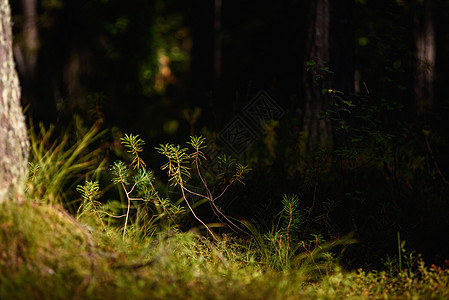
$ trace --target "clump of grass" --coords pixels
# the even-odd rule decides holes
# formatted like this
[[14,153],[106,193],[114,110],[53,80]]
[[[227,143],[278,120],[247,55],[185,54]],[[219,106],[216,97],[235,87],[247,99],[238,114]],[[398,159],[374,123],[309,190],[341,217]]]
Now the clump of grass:
[[107,130],[101,131],[99,124],[96,124],[89,129],[86,128],[80,118],[75,116],[73,123],[67,129],[62,132],[57,132],[52,124],[48,129],[42,123],[37,130],[32,125],[29,131],[31,142],[29,169],[29,180],[27,188],[27,196],[36,200],[43,201],[53,204],[59,204],[74,209],[73,199],[68,196],[70,191],[74,191],[75,185],[85,178],[98,178],[100,171],[104,169],[106,161],[101,154],[102,148],[93,146],[97,142],[104,136]]

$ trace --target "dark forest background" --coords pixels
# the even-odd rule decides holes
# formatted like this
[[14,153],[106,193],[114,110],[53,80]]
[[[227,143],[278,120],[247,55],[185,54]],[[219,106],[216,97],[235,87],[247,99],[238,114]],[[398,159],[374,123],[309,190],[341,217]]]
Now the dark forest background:
[[[12,0],[15,40],[14,53],[23,90],[22,104],[31,123],[52,123],[61,128],[67,127],[76,113],[88,124],[100,120],[111,133],[111,144],[123,133],[139,134],[147,143],[145,157],[156,172],[162,160],[152,150],[160,143],[183,143],[193,134],[206,136],[211,149],[232,154],[254,170],[246,177],[246,185],[233,189],[220,204],[231,217],[255,221],[266,227],[279,211],[283,194],[297,194],[305,211],[304,234],[320,234],[328,240],[353,232],[359,243],[349,249],[346,258],[349,265],[377,264],[389,254],[397,253],[397,232],[410,248],[422,253],[427,261],[440,264],[449,257],[449,137],[448,130],[449,98],[447,89],[449,50],[449,2],[444,0],[272,1],[256,0],[127,0]],[[266,119],[261,130],[249,125],[255,137],[240,151],[232,151],[220,137],[237,116],[244,117],[245,106],[254,104],[262,90],[276,106],[279,113],[271,120]],[[200,212],[205,219],[214,217],[206,209]],[[111,146],[104,155],[115,156]]]

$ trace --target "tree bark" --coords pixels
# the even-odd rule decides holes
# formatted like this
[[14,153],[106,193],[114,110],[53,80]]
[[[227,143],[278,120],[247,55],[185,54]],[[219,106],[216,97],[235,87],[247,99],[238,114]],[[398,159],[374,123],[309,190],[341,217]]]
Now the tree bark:
[[[322,89],[327,89],[331,88],[328,76],[325,75],[317,81],[314,80],[315,75],[311,72],[307,72],[304,77],[305,95],[304,120],[303,123],[308,147],[313,148],[317,146],[325,146],[332,142],[332,127],[329,119],[319,119],[319,113],[326,110],[328,103],[327,96],[321,93]],[[319,60],[329,62],[330,58],[330,0],[317,0],[315,1],[310,1],[308,26],[307,27],[306,54],[305,61],[314,60]]]
[[351,100],[354,92],[354,59],[355,55],[353,14],[354,4],[353,0],[310,0],[309,4],[306,46],[306,61],[315,60],[325,61],[322,67],[328,66],[333,75],[322,71],[320,80],[315,80],[315,74],[311,72],[306,73],[304,77],[305,99],[304,119],[303,123],[309,149],[317,146],[330,147],[335,143],[339,143],[339,138],[333,131],[332,124],[329,119],[320,119],[320,112],[324,112],[328,108],[329,96],[323,95],[322,90],[334,89],[343,92],[345,100]]
[[20,104],[20,89],[19,82],[13,58],[12,49],[12,35],[10,6],[7,0],[0,0],[0,203],[17,199],[23,192],[25,187],[27,176],[28,153],[29,145],[25,120]]
[[418,116],[423,116],[430,112],[433,104],[433,86],[435,74],[435,35],[432,14],[432,0],[425,0],[419,2],[416,8],[415,22],[415,42],[416,52],[414,74],[414,89],[416,112]]

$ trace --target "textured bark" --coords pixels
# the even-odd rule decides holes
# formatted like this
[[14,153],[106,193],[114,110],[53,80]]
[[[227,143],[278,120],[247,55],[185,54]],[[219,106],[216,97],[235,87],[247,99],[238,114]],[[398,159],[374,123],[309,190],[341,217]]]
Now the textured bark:
[[423,116],[431,111],[433,100],[433,86],[435,74],[435,35],[432,16],[432,0],[425,0],[418,3],[417,12],[415,18],[415,35],[416,57],[414,73],[414,89],[416,112],[418,116]]
[[[335,143],[339,143],[340,137],[334,133],[330,119],[320,119],[319,114],[328,108],[329,96],[321,94],[323,89],[334,89],[343,92],[346,100],[351,100],[354,92],[354,59],[355,55],[353,14],[354,0],[309,0],[306,48],[306,61],[313,60],[319,60],[327,62],[326,67],[329,67],[333,74],[323,73],[318,81],[314,80],[315,75],[311,72],[306,73],[304,77],[305,96],[304,117],[303,123],[309,149],[318,146],[330,147]],[[349,119],[345,121],[350,123]]]
[[28,152],[29,146],[24,116],[20,104],[20,88],[12,53],[12,41],[11,16],[9,4],[7,0],[0,0],[0,203],[7,201],[16,199],[23,191],[25,186],[27,175]]
[[[325,76],[316,82],[314,80],[314,74],[307,72],[304,77],[305,94],[304,125],[304,131],[307,136],[308,147],[312,148],[319,145],[325,146],[332,142],[332,127],[330,121],[326,119],[319,120],[319,113],[326,110],[328,101],[327,97],[321,93],[322,89],[326,89],[331,88],[329,79]],[[310,3],[309,13],[308,28],[306,46],[306,61],[318,59],[329,63],[330,57],[330,4],[328,0],[317,0]]]

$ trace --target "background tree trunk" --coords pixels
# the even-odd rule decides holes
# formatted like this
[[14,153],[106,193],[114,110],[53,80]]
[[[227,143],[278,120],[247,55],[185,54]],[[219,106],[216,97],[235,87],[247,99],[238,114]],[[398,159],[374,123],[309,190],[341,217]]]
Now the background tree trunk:
[[[303,123],[309,149],[319,145],[324,146],[332,141],[332,129],[330,121],[326,119],[319,120],[319,113],[326,110],[328,101],[327,96],[321,93],[322,89],[326,89],[331,88],[329,78],[325,75],[317,81],[314,80],[315,75],[311,72],[307,72],[304,77],[305,95],[304,120]],[[309,12],[309,18],[307,26],[306,54],[305,61],[314,60],[319,60],[329,62],[330,58],[330,4],[328,0],[318,0],[316,1],[310,1]]]
[[37,104],[37,80],[36,80],[38,56],[40,46],[38,22],[37,0],[21,0],[22,19],[20,29],[20,33],[17,35],[13,50],[15,59],[17,64],[17,68],[23,88],[22,94],[23,98],[22,104],[25,105],[30,104],[33,109]]
[[337,1],[331,1],[330,18],[330,70],[334,72],[332,79],[332,88],[336,89],[344,93],[346,99],[350,100],[355,90],[355,82],[354,69],[356,52],[355,54],[355,37],[354,14],[354,0],[339,0]]
[[0,203],[10,200],[14,200],[19,193],[23,192],[27,176],[28,153],[29,145],[24,117],[20,104],[20,90],[18,77],[15,68],[12,52],[12,41],[11,16],[9,4],[7,0],[0,0]]
[[321,94],[323,89],[335,89],[344,93],[345,99],[350,100],[354,92],[354,64],[355,50],[354,18],[353,14],[354,2],[350,0],[333,1],[329,0],[314,0],[309,2],[309,17],[307,27],[306,54],[306,61],[313,60],[319,60],[327,62],[321,66],[329,67],[333,74],[321,72],[321,77],[318,81],[314,80],[315,74],[311,72],[306,73],[304,77],[305,95],[304,128],[309,148],[320,146],[331,146],[338,139],[333,132],[330,120],[326,119],[320,119],[319,113],[326,111],[328,106],[329,96]]
[[430,0],[418,1],[416,9],[414,22],[415,28],[415,40],[416,54],[414,70],[414,89],[416,112],[419,117],[425,115],[431,111],[433,100],[433,86],[435,74],[435,35],[432,16],[432,1]]

